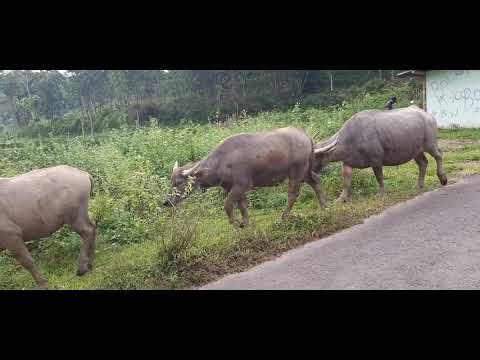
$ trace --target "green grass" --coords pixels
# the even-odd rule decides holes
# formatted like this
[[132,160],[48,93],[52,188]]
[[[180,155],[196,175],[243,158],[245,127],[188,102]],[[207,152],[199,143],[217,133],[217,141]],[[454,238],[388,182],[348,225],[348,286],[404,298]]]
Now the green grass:
[[[287,185],[253,191],[248,195],[251,225],[245,229],[235,229],[229,224],[223,209],[223,198],[221,189],[211,189],[205,193],[196,193],[175,211],[160,206],[169,190],[169,176],[175,160],[184,163],[204,156],[225,137],[241,132],[264,130],[284,126],[304,127],[311,135],[318,134],[320,139],[333,134],[351,115],[360,109],[382,106],[386,95],[381,93],[362,98],[344,106],[326,110],[304,110],[297,108],[285,113],[263,113],[228,126],[218,124],[190,125],[179,128],[152,128],[132,132],[127,130],[115,131],[93,138],[59,138],[43,139],[41,145],[26,141],[23,148],[2,149],[3,160],[0,164],[0,176],[12,176],[36,168],[59,164],[68,164],[87,170],[96,178],[97,189],[90,206],[91,216],[99,221],[97,233],[97,249],[93,272],[81,277],[75,275],[80,245],[79,236],[64,228],[47,240],[30,244],[35,262],[49,280],[51,289],[176,289],[200,285],[228,273],[243,270],[307,242],[362,222],[366,218],[396,203],[417,196],[418,167],[413,161],[402,166],[384,168],[387,195],[381,199],[375,196],[378,186],[371,170],[354,171],[353,196],[351,203],[337,205],[332,202],[341,192],[340,164],[331,164],[322,178],[322,184],[329,200],[326,209],[319,208],[312,190],[304,185],[290,220],[279,221],[287,200]],[[444,167],[450,179],[480,171],[480,143],[459,141],[444,148]],[[0,254],[0,289],[32,289],[35,285],[31,276],[5,252]],[[441,130],[441,139],[475,140],[480,138],[480,130],[465,130],[456,138],[457,130]],[[435,161],[427,155],[429,162],[425,191],[440,187],[435,171]]]
[[478,129],[441,129],[439,133],[439,137],[440,139],[451,140],[480,140],[479,135]]

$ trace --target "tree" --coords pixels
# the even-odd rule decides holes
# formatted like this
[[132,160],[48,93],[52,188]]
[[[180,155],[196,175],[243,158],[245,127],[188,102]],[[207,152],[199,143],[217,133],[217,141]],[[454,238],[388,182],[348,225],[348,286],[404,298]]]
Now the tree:
[[333,84],[333,76],[334,72],[333,70],[329,70],[330,82],[330,90],[332,93],[334,89]]
[[21,85],[16,78],[13,73],[5,73],[3,70],[0,76],[0,91],[7,96],[8,100],[10,104],[10,108],[13,109],[13,114],[17,123],[17,126],[21,127],[21,119],[18,112],[17,105],[17,99],[23,94]]
[[22,109],[29,113],[30,113],[31,117],[30,120],[27,125],[31,126],[35,124],[35,123],[38,119],[38,113],[39,109],[40,97],[37,95],[32,95],[34,96],[25,97],[18,101],[17,102],[17,106]]
[[65,109],[65,93],[66,79],[62,74],[57,71],[42,71],[38,77],[36,84],[35,83],[34,91],[40,98],[39,110],[40,114],[50,119],[52,124],[54,120],[56,113],[61,114]]
[[29,98],[32,96],[30,90],[31,82],[34,76],[32,71],[30,70],[17,70],[13,72],[14,75],[24,87]]

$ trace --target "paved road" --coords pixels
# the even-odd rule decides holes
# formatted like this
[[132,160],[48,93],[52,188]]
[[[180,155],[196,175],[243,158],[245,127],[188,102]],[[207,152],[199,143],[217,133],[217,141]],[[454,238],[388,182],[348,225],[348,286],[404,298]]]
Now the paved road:
[[480,289],[480,192],[480,176],[471,176],[459,182],[425,194],[406,202],[392,207],[381,214],[367,219],[364,223],[286,253],[277,259],[262,264],[244,273],[230,275],[201,289]]

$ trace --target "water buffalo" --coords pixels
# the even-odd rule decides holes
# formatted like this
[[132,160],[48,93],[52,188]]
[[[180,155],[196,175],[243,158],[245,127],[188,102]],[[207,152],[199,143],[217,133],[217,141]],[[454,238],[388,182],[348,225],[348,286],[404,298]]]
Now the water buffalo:
[[10,178],[0,178],[0,249],[8,249],[20,264],[31,273],[39,288],[47,288],[47,280],[40,272],[34,263],[25,243],[49,236],[66,224],[81,236],[83,243],[79,259],[79,266],[77,274],[80,276],[91,270],[94,255],[96,226],[90,221],[88,214],[88,206],[89,198],[94,189],[94,181],[91,175],[81,170],[68,166],[58,166],[35,170],[25,174]]
[[[177,162],[174,166],[171,178],[171,184],[178,193],[168,197],[164,203],[165,206],[176,205],[189,194],[187,178],[191,177],[193,186],[203,189],[220,186],[224,189],[227,195],[224,204],[224,209],[232,225],[242,227],[248,225],[248,218],[246,194],[250,189],[273,186],[282,182],[287,178],[289,179],[288,198],[288,204],[282,215],[283,220],[288,216],[294,203],[297,198],[301,184],[305,182],[312,187],[321,206],[325,203],[321,190],[319,178],[312,170],[314,143],[304,130],[293,128],[282,128],[271,131],[255,133],[244,133],[229,137],[216,147],[205,159],[179,167]],[[243,222],[239,223],[235,218],[233,210],[236,202],[242,215]]]
[[343,191],[337,201],[343,202],[347,200],[351,192],[352,168],[361,169],[371,167],[379,184],[379,195],[384,195],[383,166],[391,166],[400,165],[414,159],[420,168],[418,184],[419,189],[423,188],[428,161],[423,152],[429,153],[437,162],[437,175],[442,185],[446,185],[448,181],[442,166],[442,153],[437,144],[437,124],[433,116],[414,105],[409,107],[393,110],[367,110],[358,113],[348,120],[340,130],[328,140],[316,146],[314,151],[315,157],[313,169],[317,173],[330,162],[341,161],[343,165]]

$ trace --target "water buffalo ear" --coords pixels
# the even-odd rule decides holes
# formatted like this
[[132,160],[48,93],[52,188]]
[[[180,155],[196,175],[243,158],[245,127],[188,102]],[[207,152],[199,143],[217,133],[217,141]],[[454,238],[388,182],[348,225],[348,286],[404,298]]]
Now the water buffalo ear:
[[173,171],[175,171],[178,167],[178,161],[176,161],[173,167]]

